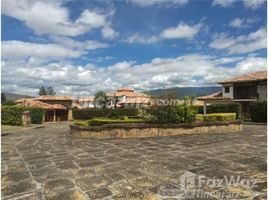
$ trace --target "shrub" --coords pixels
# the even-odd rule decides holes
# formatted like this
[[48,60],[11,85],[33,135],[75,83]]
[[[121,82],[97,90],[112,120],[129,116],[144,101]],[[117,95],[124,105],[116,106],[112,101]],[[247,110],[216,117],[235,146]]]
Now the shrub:
[[232,121],[236,119],[236,113],[213,113],[211,114],[202,115],[200,114],[196,115],[195,120],[199,122],[208,122],[225,121]]
[[131,118],[119,119],[101,118],[95,118],[87,121],[89,127],[90,126],[101,126],[105,124],[109,124],[122,123],[138,123],[145,122],[148,120],[140,119],[135,119]]
[[91,118],[102,117],[111,117],[118,118],[123,116],[134,117],[138,116],[139,112],[139,110],[135,108],[125,108],[107,109],[97,109],[93,108],[95,109],[74,109],[73,111],[73,115],[74,119],[80,120],[93,119]]
[[184,100],[183,104],[181,104],[177,106],[178,116],[178,121],[180,122],[184,122],[191,123],[195,118],[196,113],[197,115],[197,109],[194,105],[193,107],[193,97],[188,97],[186,96]]
[[174,106],[160,106],[153,108],[153,109],[151,113],[154,116],[153,121],[159,123],[174,123],[178,121],[178,119],[177,108]]
[[1,116],[1,124],[6,125],[14,125],[18,126],[22,125],[22,113],[25,111],[30,111],[31,113],[31,123],[34,124],[41,124],[43,120],[43,109],[39,108],[30,108],[18,106],[4,106],[2,107]]
[[30,108],[29,110],[31,113],[31,123],[34,124],[41,124],[43,122],[43,118],[44,110],[40,108]]
[[14,107],[14,108],[7,106],[3,106],[1,112],[1,124],[6,125],[21,126],[22,124],[22,114],[23,110],[20,108],[18,108]]
[[[209,105],[207,105],[207,114],[214,113],[236,113],[237,118],[238,118],[241,112],[241,105],[238,103],[232,102],[234,103],[216,103]],[[196,107],[198,111],[197,113],[199,114],[203,114],[203,106],[199,106],[197,107]]]
[[236,113],[236,117],[238,118],[241,112],[241,105],[238,103],[225,103],[221,104],[212,104],[208,106],[207,107],[207,114],[214,113]]
[[260,102],[255,102],[250,104],[250,113],[251,121],[256,122],[267,122],[267,101],[264,101]]

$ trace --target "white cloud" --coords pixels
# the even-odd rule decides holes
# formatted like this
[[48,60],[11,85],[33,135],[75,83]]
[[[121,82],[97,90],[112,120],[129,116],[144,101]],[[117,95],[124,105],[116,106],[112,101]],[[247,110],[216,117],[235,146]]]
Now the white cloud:
[[[256,9],[261,7],[266,1],[267,0],[242,0],[244,7],[250,9]],[[234,6],[233,5],[234,3],[239,2],[241,1],[233,0],[214,0],[212,4],[214,6],[228,7]]]
[[259,8],[259,7],[263,6],[263,4],[267,1],[265,0],[243,0],[244,4],[244,5],[246,8],[255,9]]
[[97,49],[104,48],[108,47],[108,44],[104,43],[101,43],[97,41],[92,40],[88,40],[80,41],[74,40],[67,37],[55,36],[51,36],[50,38],[55,42],[59,44],[64,47],[71,49],[79,50],[80,51],[93,50]]
[[129,37],[125,40],[124,41],[128,43],[134,43],[149,44],[157,42],[161,39],[160,38],[156,36],[147,37],[143,36],[138,33],[135,34]]
[[193,25],[187,25],[186,23],[182,22],[175,27],[168,28],[162,31],[161,32],[159,35],[145,36],[141,35],[138,33],[136,33],[130,36],[125,40],[124,41],[128,43],[134,43],[149,44],[153,43],[158,42],[165,39],[191,39],[199,32],[200,32],[202,26],[201,23]]
[[253,52],[258,50],[267,48],[267,32],[265,28],[262,28],[254,32],[247,35],[243,35],[236,37],[231,37],[225,34],[219,34],[215,36],[213,40],[210,44],[210,47],[213,48],[227,51],[230,53],[246,53]]
[[255,17],[251,18],[236,18],[231,21],[230,20],[229,26],[236,28],[249,28],[251,25],[259,20],[259,18]]
[[84,54],[90,50],[94,50],[96,49],[108,47],[108,44],[100,43],[96,41],[85,41],[81,42],[77,41],[64,37],[57,37],[55,36],[51,38],[58,44],[50,43],[46,44],[38,43],[25,42],[13,40],[11,41],[2,41],[2,58],[10,60],[25,59],[31,58],[36,60],[43,59],[47,59],[47,61],[53,59],[57,59],[76,58]]
[[62,1],[43,1],[21,0],[2,0],[2,14],[15,18],[24,22],[26,26],[34,30],[36,34],[40,35],[47,34],[61,35],[70,36],[75,36],[83,34],[97,28],[101,28],[107,26],[108,22],[107,17],[113,13],[111,12],[105,13],[100,13],[93,10],[84,10],[82,13],[74,22],[70,20],[69,15],[68,9],[61,6]]
[[[103,90],[107,91],[115,89],[122,86],[129,86],[139,90],[143,90],[181,86],[188,86],[215,85],[218,81],[255,70],[266,70],[266,58],[258,57],[243,57],[239,58],[231,57],[225,57],[225,61],[219,58],[206,55],[194,54],[182,56],[174,58],[155,58],[150,62],[142,64],[136,64],[132,61],[125,61],[114,64],[104,68],[90,64],[83,66],[79,66],[66,63],[53,63],[45,65],[27,61],[2,61],[2,90],[5,91],[21,93],[21,91],[31,94],[37,94],[38,88],[43,85],[50,85],[60,94],[75,95],[79,95],[83,96],[92,95],[99,90]],[[225,67],[221,65],[225,63],[233,63],[233,67]],[[195,77],[201,77],[197,81]]]
[[179,6],[187,4],[190,1],[188,0],[130,0],[133,4],[143,7],[147,7],[149,6],[166,3],[170,3],[174,5],[179,5]]
[[214,6],[229,7],[236,1],[234,0],[214,0],[212,5]]
[[2,44],[2,59],[23,59],[31,57],[42,58],[40,59],[49,58],[59,58],[74,57],[78,57],[80,54],[80,52],[66,48],[56,44],[47,44],[33,43],[18,41],[12,40],[14,41],[3,41]]
[[109,39],[113,39],[117,37],[118,37],[119,33],[115,31],[115,30],[108,26],[105,26],[102,30],[102,34],[103,38]]
[[237,18],[233,20],[228,24],[233,27],[238,28],[242,27],[244,20],[244,19]]
[[171,39],[181,38],[185,38],[189,39],[194,37],[200,30],[201,26],[201,24],[197,24],[192,26],[186,24],[182,22],[178,24],[177,27],[173,28],[169,28],[161,32],[161,34],[160,34],[162,38]]

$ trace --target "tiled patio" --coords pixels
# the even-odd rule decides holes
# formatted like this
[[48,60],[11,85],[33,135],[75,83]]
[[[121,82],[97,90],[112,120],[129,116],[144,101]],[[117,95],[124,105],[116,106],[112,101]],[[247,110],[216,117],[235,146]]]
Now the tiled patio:
[[[159,190],[162,186],[176,188],[180,186],[180,176],[186,172],[204,175],[211,178],[216,177],[220,178],[231,175],[258,180],[253,191],[256,199],[266,199],[266,126],[260,125],[245,125],[242,133],[231,133],[196,135],[187,135],[172,137],[133,139],[116,139],[96,140],[72,138],[68,136],[69,127],[67,123],[46,124],[44,128],[34,129],[23,131],[18,131],[2,137],[2,199],[60,199],[64,200],[75,199],[160,199]],[[245,197],[253,197],[251,192],[246,189],[241,189],[238,193]],[[216,190],[220,191],[227,190],[223,187]]]

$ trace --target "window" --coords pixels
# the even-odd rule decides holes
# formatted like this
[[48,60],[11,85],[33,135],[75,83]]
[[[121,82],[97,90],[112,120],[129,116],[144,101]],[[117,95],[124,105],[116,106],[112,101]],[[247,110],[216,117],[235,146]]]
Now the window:
[[225,93],[229,93],[230,91],[230,87],[224,87]]

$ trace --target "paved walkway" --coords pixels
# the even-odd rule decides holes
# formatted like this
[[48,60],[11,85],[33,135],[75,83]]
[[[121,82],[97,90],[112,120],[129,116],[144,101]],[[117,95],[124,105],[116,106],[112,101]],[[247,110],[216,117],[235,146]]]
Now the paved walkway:
[[203,182],[202,187],[206,192],[210,192],[215,199],[235,199],[227,195],[238,194],[243,199],[255,197],[254,199],[266,199],[266,126],[258,125],[245,125],[242,133],[231,133],[196,135],[187,135],[172,137],[133,139],[116,139],[96,140],[72,138],[68,136],[68,124],[64,123],[48,124],[44,128],[28,130],[24,132],[15,133],[2,137],[2,199],[44,199],[48,200],[57,199],[64,200],[75,199],[79,200],[88,199],[164,199],[165,196],[186,198],[185,193],[181,193],[183,175],[204,175],[203,179],[214,178],[221,179],[225,176],[233,176],[256,181],[254,189],[246,187],[230,187],[223,184],[211,187]]

